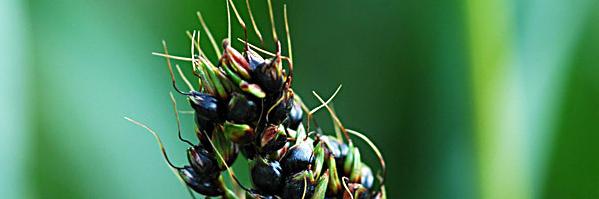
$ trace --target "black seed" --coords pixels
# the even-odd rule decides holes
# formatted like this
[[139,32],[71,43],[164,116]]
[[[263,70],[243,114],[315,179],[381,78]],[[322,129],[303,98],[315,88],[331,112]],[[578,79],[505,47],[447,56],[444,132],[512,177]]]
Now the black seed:
[[236,123],[240,124],[245,123],[249,123],[257,118],[258,112],[257,105],[242,94],[234,93],[233,96],[229,102],[228,106],[227,119]]
[[191,167],[186,166],[178,171],[184,182],[192,189],[196,192],[203,195],[210,196],[218,196],[223,195],[223,191],[218,185],[218,178],[203,178],[198,175]]
[[188,149],[188,160],[191,166],[194,170],[199,176],[207,176],[213,178],[218,175],[218,171],[217,162],[214,155],[207,150],[202,146],[197,146]]
[[303,142],[298,145],[292,146],[289,150],[285,155],[281,161],[284,170],[286,174],[293,174],[307,169],[308,165],[312,164],[313,160],[313,155],[312,157],[313,150],[313,146],[307,142]]
[[257,159],[252,166],[251,171],[251,175],[252,181],[254,185],[257,189],[261,191],[269,194],[273,194],[277,192],[280,188],[281,184],[283,178],[282,169],[278,161],[275,160],[266,162],[267,160]]
[[374,183],[374,177],[372,171],[367,165],[363,164],[362,163],[361,170],[361,177],[360,181],[362,185],[363,186],[368,189],[371,189]]
[[195,111],[195,119],[198,126],[201,130],[211,133],[214,127],[214,123],[221,121],[220,117],[219,110],[218,100],[214,97],[208,94],[195,91],[191,91],[191,95],[189,101],[192,107]]
[[[294,105],[293,99],[293,95],[286,96],[280,95],[279,97],[275,98],[273,98],[273,100],[272,104],[276,106],[271,110],[271,111],[267,117],[269,125],[270,124],[281,124],[287,117],[291,111],[291,110]],[[284,96],[283,100],[276,104],[277,101],[279,101],[281,96]],[[269,106],[267,110],[271,108]]]
[[327,154],[331,154],[336,160],[341,157],[341,151],[340,147],[341,143],[335,138],[331,136],[321,136],[320,138],[325,144],[325,149],[327,152]]
[[303,111],[300,104],[296,103],[293,103],[293,105],[289,113],[288,114],[287,120],[285,122],[285,126],[293,130],[297,130],[303,119]]
[[258,69],[258,66],[262,65],[266,62],[265,61],[261,56],[254,52],[252,52],[247,55],[249,56],[247,56],[250,69],[250,71],[252,71],[256,70],[257,67]]
[[208,94],[195,91],[191,91],[190,101],[191,105],[199,116],[208,120],[218,120],[219,115],[218,106],[218,100],[214,97]]
[[349,151],[347,144],[339,142],[335,137],[331,136],[322,136],[319,138],[327,143],[327,145],[326,150],[334,156],[337,167],[337,171],[339,172],[339,176],[340,178],[345,175],[345,176],[349,176],[350,175],[344,173],[344,168],[343,170],[344,163]]
[[265,92],[270,93],[275,93],[281,91],[284,82],[283,78],[277,71],[275,64],[274,58],[256,66],[256,67],[251,74],[255,81]]

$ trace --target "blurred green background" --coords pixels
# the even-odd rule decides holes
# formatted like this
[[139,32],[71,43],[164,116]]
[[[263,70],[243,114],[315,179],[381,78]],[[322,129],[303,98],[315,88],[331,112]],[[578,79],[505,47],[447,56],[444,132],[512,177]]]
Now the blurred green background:
[[[334,101],[335,107],[346,126],[365,132],[383,151],[389,169],[387,189],[390,198],[514,198],[599,198],[599,57],[599,0],[453,0],[424,1],[414,0],[329,0],[287,0],[294,46],[295,68],[295,89],[311,107],[317,104],[310,91],[315,90],[327,98],[340,83],[344,87]],[[121,119],[126,115],[146,123],[160,133],[174,161],[183,164],[185,146],[176,139],[174,118],[168,96],[171,89],[164,59],[149,54],[161,50],[160,40],[166,39],[173,54],[189,55],[189,44],[184,31],[200,28],[194,12],[201,10],[217,39],[226,36],[226,16],[224,0],[179,0],[175,1],[139,0],[120,1],[62,0],[0,0],[0,198],[188,198],[187,193],[164,163],[153,138],[142,129]],[[252,0],[255,16],[263,34],[270,39],[264,0]],[[278,29],[282,38],[282,2],[275,1]],[[192,118],[183,116],[187,136],[191,136]],[[240,164],[235,165],[242,178],[247,180],[247,173]],[[326,113],[320,112],[316,116],[325,123],[330,123]],[[376,165],[374,155],[365,155],[370,165]],[[243,1],[235,0],[239,8],[245,8]],[[233,34],[240,36],[241,30],[235,26]]]

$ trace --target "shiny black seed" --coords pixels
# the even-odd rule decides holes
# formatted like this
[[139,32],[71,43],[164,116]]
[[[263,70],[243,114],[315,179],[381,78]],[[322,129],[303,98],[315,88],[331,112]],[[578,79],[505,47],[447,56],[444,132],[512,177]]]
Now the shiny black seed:
[[337,170],[339,173],[340,177],[344,175],[349,177],[349,174],[345,174],[343,169],[344,163],[349,151],[347,144],[339,142],[335,137],[331,136],[321,136],[320,139],[327,143],[326,148],[326,149],[335,159]]
[[285,122],[285,126],[293,130],[297,130],[303,119],[303,111],[300,104],[298,103],[293,103],[293,105],[289,113],[288,114],[287,120]]
[[217,161],[216,160],[214,154],[211,153],[202,146],[196,146],[192,148],[189,148],[187,152],[187,156],[191,166],[194,170],[199,176],[204,176],[215,177],[218,173]]
[[223,195],[224,191],[218,186],[218,178],[206,178],[200,177],[190,166],[186,166],[183,168],[178,170],[179,175],[181,176],[183,180],[187,185],[189,187],[196,192],[203,195],[210,196],[218,196]]
[[360,181],[362,185],[363,186],[368,189],[371,189],[374,183],[374,177],[372,171],[367,165],[363,164],[362,163],[361,170],[361,176]]
[[274,160],[273,161],[269,161],[261,159],[254,160],[251,170],[251,178],[253,183],[256,188],[262,192],[273,194],[277,192],[280,188],[283,178],[282,169],[278,161]]
[[214,123],[221,121],[220,116],[218,101],[216,98],[208,94],[195,91],[191,91],[191,95],[189,97],[189,101],[192,107],[195,111],[195,119],[198,126],[202,131],[211,132],[214,128]]
[[247,57],[248,59],[248,60],[250,71],[253,71],[261,65],[262,65],[266,62],[265,61],[261,56],[254,52],[250,52]]
[[325,149],[327,152],[327,154],[329,154],[333,156],[336,160],[339,158],[341,158],[341,144],[335,137],[329,136],[321,136],[320,138],[325,144]]
[[198,116],[204,118],[208,120],[217,120],[219,116],[218,105],[218,100],[214,97],[208,94],[195,91],[191,91],[190,99],[190,103],[192,107],[196,112]]
[[308,165],[312,164],[313,160],[313,147],[310,143],[306,142],[302,142],[298,145],[292,146],[289,150],[285,155],[281,161],[285,174],[293,174],[307,169]]
[[349,148],[347,144],[343,143],[341,143],[339,144],[340,152],[340,156],[338,156],[344,160],[347,156],[349,152]]
[[245,123],[249,123],[255,119],[256,119],[258,114],[259,114],[257,104],[252,101],[248,99],[245,95],[234,93],[233,96],[229,102],[228,105],[227,119],[236,123],[240,124]]
[[280,92],[283,86],[284,81],[282,74],[278,73],[276,68],[274,59],[273,58],[256,66],[251,75],[254,79],[254,80],[265,92],[269,93],[273,93]]
[[294,106],[293,96],[289,96],[284,96],[284,99],[277,104],[275,103],[281,98],[278,98],[274,99],[273,105],[275,106],[271,111],[267,117],[269,125],[270,124],[281,124],[287,117],[291,111],[293,106]]

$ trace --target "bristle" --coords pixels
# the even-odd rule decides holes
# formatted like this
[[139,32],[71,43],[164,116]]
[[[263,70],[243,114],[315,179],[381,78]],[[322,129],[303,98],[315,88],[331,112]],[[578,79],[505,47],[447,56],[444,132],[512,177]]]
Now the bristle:
[[277,43],[279,41],[278,39],[274,17],[273,9],[272,8],[272,4],[271,0],[269,0],[267,1],[268,5],[269,13],[271,25],[272,32],[272,36],[275,43]]
[[250,18],[251,21],[254,28],[255,33],[259,39],[262,45],[264,45],[264,41],[261,32],[259,30],[258,26],[257,26],[255,21],[253,15],[249,1],[250,0],[246,0],[246,4],[247,8]]
[[285,3],[284,8],[284,18],[286,34],[287,38],[288,50],[289,55],[288,56],[290,60],[290,62],[293,62],[292,45],[290,33],[288,19],[287,10],[287,6]]
[[201,12],[198,11],[197,14],[199,20],[201,24],[201,25],[206,33],[210,42],[212,45],[215,52],[216,56],[220,58],[222,55],[218,46],[213,36],[205,22],[202,16]]

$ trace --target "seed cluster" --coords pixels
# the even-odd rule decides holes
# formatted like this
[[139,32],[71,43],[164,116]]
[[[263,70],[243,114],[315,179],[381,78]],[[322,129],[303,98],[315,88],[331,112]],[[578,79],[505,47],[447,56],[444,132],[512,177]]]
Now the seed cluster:
[[[182,138],[179,126],[179,138],[190,145],[187,151],[188,166],[178,167],[169,161],[157,135],[150,128],[131,120],[149,130],[157,137],[166,160],[186,185],[195,192],[208,197],[237,198],[286,198],[293,199],[316,198],[385,198],[384,183],[384,162],[378,150],[366,137],[359,133],[345,128],[325,101],[315,95],[324,104],[310,111],[291,88],[293,73],[292,56],[281,56],[281,44],[275,36],[276,49],[274,53],[267,52],[248,43],[247,38],[242,41],[245,47],[241,52],[232,47],[230,38],[224,39],[222,49],[212,42],[219,60],[215,65],[203,54],[199,41],[200,32],[187,32],[191,40],[191,58],[170,56],[164,42],[164,53],[154,53],[166,57],[174,89],[189,100],[195,119],[195,134],[199,141],[198,145]],[[349,134],[353,134],[365,140],[374,150],[381,161],[381,174],[375,184],[375,176],[369,166],[362,162],[360,150],[353,144]],[[193,74],[197,77],[200,86],[194,87],[186,78],[177,64],[176,68],[191,90],[184,93],[176,84],[171,59],[177,59],[191,62]],[[315,131],[309,130],[313,112],[324,107],[332,114],[338,136],[326,135],[317,126]],[[252,186],[249,188],[241,184],[230,167],[238,157],[240,152],[248,161]],[[245,190],[243,196],[239,196],[226,186],[223,179],[226,170],[236,185]],[[227,7],[232,7],[247,36],[247,30],[232,1],[228,0]],[[214,41],[198,11],[198,16],[210,40]],[[274,35],[276,34],[270,0],[268,2]],[[179,116],[173,94],[171,95],[178,122]],[[291,47],[288,26],[286,26],[289,48]],[[263,57],[255,51],[263,52],[268,58]],[[254,25],[257,35],[262,39],[258,30]],[[285,10],[285,21],[287,24],[287,15]],[[249,3],[248,11],[251,15]]]

